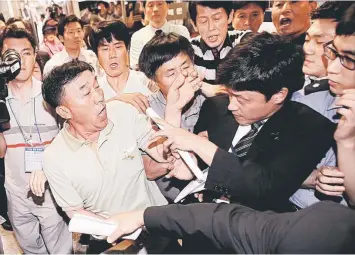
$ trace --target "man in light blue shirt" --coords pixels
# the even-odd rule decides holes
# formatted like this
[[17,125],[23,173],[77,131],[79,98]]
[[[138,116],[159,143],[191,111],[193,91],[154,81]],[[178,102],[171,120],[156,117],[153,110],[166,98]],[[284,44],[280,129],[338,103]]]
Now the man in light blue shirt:
[[[338,124],[339,118],[334,104],[336,97],[329,90],[327,72],[327,68],[324,53],[324,44],[334,39],[335,35],[336,26],[347,8],[351,5],[351,3],[329,2],[325,2],[312,13],[313,22],[306,35],[306,39],[304,45],[305,59],[303,67],[303,71],[306,76],[306,83],[303,89],[294,93],[292,99],[305,104],[311,107],[332,121]],[[303,188],[298,190],[289,200],[299,208],[305,208],[321,200],[324,195],[318,196],[316,192],[314,183],[320,168],[324,166],[331,167],[337,166],[336,155],[332,147],[319,164],[314,172],[303,184]],[[338,197],[336,201],[346,204],[345,200]],[[318,80],[314,82],[307,81],[309,77]],[[326,81],[327,88],[321,85],[321,81]],[[333,199],[328,197],[325,199]],[[331,171],[338,171],[334,169]]]

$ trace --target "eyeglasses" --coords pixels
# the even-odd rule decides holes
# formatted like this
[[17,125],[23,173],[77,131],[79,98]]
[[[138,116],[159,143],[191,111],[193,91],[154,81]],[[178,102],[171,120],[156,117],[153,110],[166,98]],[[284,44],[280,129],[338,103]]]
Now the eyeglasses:
[[336,50],[329,46],[332,44],[332,41],[329,42],[325,44],[324,45],[324,54],[327,58],[331,60],[336,60],[334,59],[339,58],[340,60],[340,62],[346,69],[351,70],[355,70],[355,60],[343,55],[340,55]]

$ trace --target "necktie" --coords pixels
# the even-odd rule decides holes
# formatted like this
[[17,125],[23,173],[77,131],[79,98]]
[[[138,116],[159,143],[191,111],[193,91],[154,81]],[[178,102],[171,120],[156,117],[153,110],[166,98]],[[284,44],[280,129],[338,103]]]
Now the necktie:
[[213,55],[215,59],[215,60],[219,60],[220,58],[220,51],[216,48],[212,48],[211,50]]
[[158,36],[164,33],[163,32],[161,29],[159,29],[155,31],[155,35]]
[[239,157],[239,158],[243,158],[247,153],[252,143],[258,132],[258,129],[263,125],[263,121],[259,121],[259,122],[254,123],[251,125],[251,129],[246,135],[241,138],[238,142],[232,149],[233,154]]
[[328,79],[316,80],[309,79],[311,80],[310,84],[306,85],[304,88],[304,94],[306,95],[321,91],[325,91],[329,89]]

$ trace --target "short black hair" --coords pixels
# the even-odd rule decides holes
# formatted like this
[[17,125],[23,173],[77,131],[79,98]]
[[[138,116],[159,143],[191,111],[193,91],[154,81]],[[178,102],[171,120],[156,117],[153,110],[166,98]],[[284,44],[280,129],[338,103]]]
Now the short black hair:
[[6,23],[3,13],[0,13],[0,20],[4,22],[6,25]]
[[[145,0],[143,1],[142,2],[144,8],[146,6],[146,2],[148,1]],[[173,2],[174,1],[169,0],[171,1],[164,1],[168,4],[169,4]]]
[[194,56],[194,51],[188,39],[183,36],[179,35],[175,33],[170,33],[166,34],[162,32],[157,34],[144,46],[139,58],[139,69],[150,79],[155,79],[155,74],[158,69],[165,63],[169,61],[181,53],[188,55],[193,62]]
[[98,1],[97,4],[98,7],[100,5],[98,4],[103,4],[107,10],[109,7],[109,3],[104,1]]
[[336,21],[334,22],[339,22],[344,14],[345,11],[351,6],[352,2],[346,1],[329,1],[322,3],[322,5],[321,5],[312,11],[311,15],[311,19],[313,20],[318,19],[333,19]]
[[42,75],[43,73],[44,67],[47,62],[49,61],[50,57],[48,53],[44,51],[38,51],[36,57],[36,61],[38,64],[40,68],[41,72]]
[[34,37],[30,34],[28,30],[20,28],[15,27],[10,25],[10,27],[5,28],[1,34],[0,37],[0,52],[2,52],[3,48],[4,40],[8,38],[10,38],[23,39],[23,38],[27,39],[30,43],[34,51],[36,51],[36,43]]
[[6,23],[7,27],[8,26],[16,22],[22,22],[27,28],[27,24],[22,18],[16,17],[12,17],[8,19]]
[[76,78],[82,73],[87,70],[94,73],[93,67],[89,64],[83,61],[77,60],[73,60],[70,62],[68,62],[60,66],[56,67],[50,72],[45,76],[42,85],[42,92],[44,100],[54,109],[59,106],[64,95],[65,90],[65,86]]
[[236,47],[231,50],[224,60],[219,66],[217,70],[217,79],[218,83],[237,91],[257,91],[264,95],[268,101],[272,96],[283,88],[288,88],[288,99],[296,91],[302,88],[304,81],[304,76],[302,69],[304,59],[302,47],[291,43],[289,39],[283,36],[271,34],[264,32],[249,37],[249,40],[242,42]]
[[259,6],[262,10],[264,13],[268,6],[268,2],[266,1],[233,1],[233,10],[238,10],[243,8],[250,4],[254,4]]
[[226,12],[227,16],[229,16],[231,12],[233,7],[233,3],[230,1],[190,1],[189,4],[189,13],[190,17],[195,24],[196,24],[197,12],[197,5],[200,5],[204,7],[208,7],[212,9],[216,9],[223,8]]
[[355,3],[353,3],[346,11],[342,19],[341,20],[337,25],[336,30],[336,35],[339,36],[343,35],[346,36],[354,36],[355,34]]
[[74,15],[69,15],[62,19],[58,25],[58,35],[59,35],[63,36],[64,34],[65,27],[67,24],[76,22],[80,24],[81,28],[83,28],[83,24],[82,20],[77,17]]
[[120,21],[116,22],[110,23],[100,28],[101,23],[99,23],[99,28],[95,29],[93,29],[90,33],[89,38],[89,42],[92,50],[97,54],[98,52],[98,48],[105,40],[109,43],[111,42],[113,38],[119,41],[123,41],[128,51],[129,44],[130,42],[130,38],[128,29],[125,24]]

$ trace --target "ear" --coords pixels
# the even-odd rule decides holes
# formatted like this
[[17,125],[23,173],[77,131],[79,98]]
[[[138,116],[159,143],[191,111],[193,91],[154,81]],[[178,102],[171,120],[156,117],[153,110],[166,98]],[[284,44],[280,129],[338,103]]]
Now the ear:
[[66,120],[68,120],[72,118],[71,112],[70,111],[67,107],[63,106],[59,106],[57,107],[56,108],[56,113],[61,117]]
[[64,43],[64,37],[62,35],[58,35],[59,40],[63,43]]
[[310,9],[310,13],[317,8],[318,3],[315,1],[310,1],[309,4]]
[[228,19],[228,23],[229,25],[232,21],[234,16],[234,10],[232,10],[229,15]]
[[190,21],[190,22],[196,32],[199,32],[197,27],[195,23],[191,18]]
[[287,88],[283,87],[285,88],[283,88],[278,92],[272,96],[271,101],[272,99],[274,103],[279,105],[284,103],[285,100],[288,95],[289,92]]

